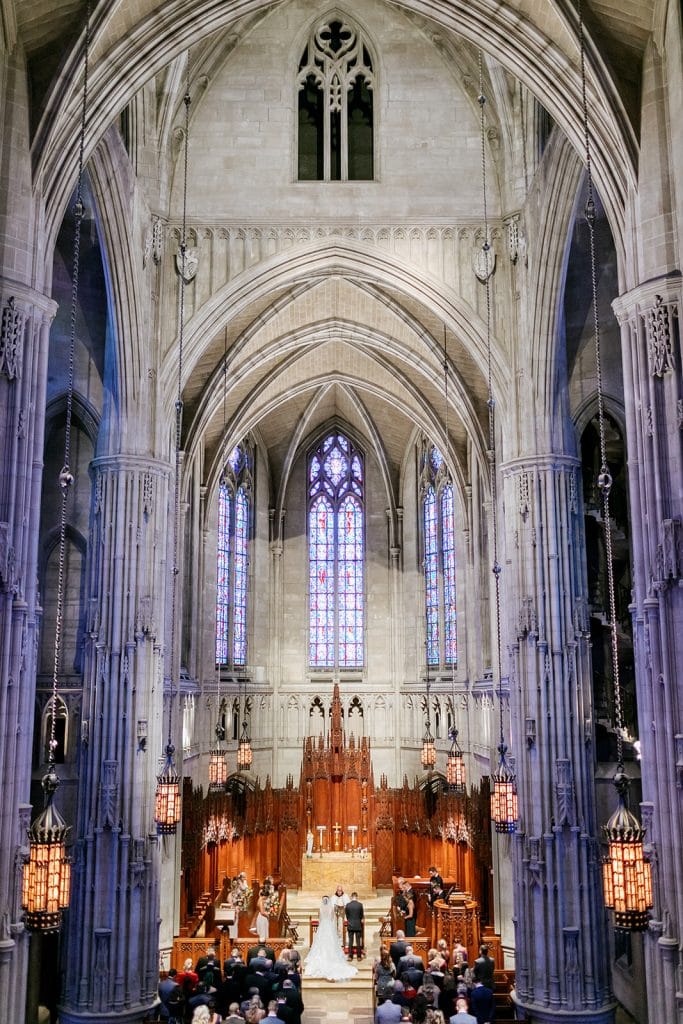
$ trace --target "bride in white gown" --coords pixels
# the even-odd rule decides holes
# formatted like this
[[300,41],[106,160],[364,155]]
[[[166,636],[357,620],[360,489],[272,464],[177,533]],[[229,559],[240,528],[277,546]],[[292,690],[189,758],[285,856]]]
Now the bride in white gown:
[[328,896],[323,896],[319,911],[319,924],[309,952],[304,961],[304,978],[323,978],[336,981],[350,979],[358,973],[347,961],[337,933],[334,908]]

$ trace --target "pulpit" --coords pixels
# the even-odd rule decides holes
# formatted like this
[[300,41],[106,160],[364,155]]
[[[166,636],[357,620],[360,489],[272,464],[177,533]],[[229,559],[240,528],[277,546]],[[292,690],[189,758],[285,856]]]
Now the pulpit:
[[480,940],[479,904],[469,893],[455,892],[450,895],[448,901],[437,900],[434,905],[437,936],[445,938],[450,950],[458,938],[467,949],[469,963],[471,966],[478,955]]

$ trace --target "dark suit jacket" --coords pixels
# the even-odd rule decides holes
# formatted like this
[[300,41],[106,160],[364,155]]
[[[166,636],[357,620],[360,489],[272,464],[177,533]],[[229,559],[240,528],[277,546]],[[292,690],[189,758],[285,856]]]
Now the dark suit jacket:
[[490,956],[485,957],[478,957],[475,961],[473,967],[473,979],[481,981],[483,985],[491,989],[494,987],[494,976],[495,962]]
[[485,1024],[485,1022],[493,1022],[495,1015],[495,1003],[493,991],[489,988],[482,985],[478,987],[474,986],[470,993],[470,1011],[477,1019],[478,1024]]
[[416,969],[424,974],[424,963],[421,958],[413,954],[411,955],[405,955],[400,958],[397,965],[397,975],[399,978],[407,971]]
[[246,959],[247,964],[258,955],[258,949],[265,948],[266,958],[271,960],[273,963],[275,960],[275,956],[273,948],[267,946],[267,944],[260,944],[249,947]]
[[391,958],[397,968],[400,959],[405,955],[407,943],[403,940],[397,940],[391,943],[389,951]]
[[364,909],[361,902],[357,900],[351,900],[346,904],[345,913],[347,923],[347,927],[349,931],[361,932],[363,927],[364,915]]
[[245,993],[249,993],[250,988],[254,987],[258,989],[261,1000],[266,1008],[271,997],[272,989],[270,980],[263,974],[254,972],[247,975],[244,980],[243,986]]

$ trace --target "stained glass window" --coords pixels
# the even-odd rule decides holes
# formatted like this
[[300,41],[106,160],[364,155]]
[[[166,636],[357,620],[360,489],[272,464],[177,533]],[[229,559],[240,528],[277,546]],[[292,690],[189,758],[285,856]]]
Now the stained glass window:
[[362,457],[347,437],[338,432],[327,436],[309,457],[308,469],[309,599],[309,662],[312,667],[349,669],[362,667],[364,660],[364,546],[363,471]]
[[430,666],[454,666],[457,662],[456,565],[455,553],[453,489],[442,454],[436,447],[431,446],[423,457],[423,495],[422,499],[424,544],[425,610],[427,661]]
[[234,448],[228,457],[218,493],[217,583],[216,620],[216,664],[242,666],[246,664],[247,648],[248,549],[251,511],[250,497],[251,489],[250,459],[246,444]]

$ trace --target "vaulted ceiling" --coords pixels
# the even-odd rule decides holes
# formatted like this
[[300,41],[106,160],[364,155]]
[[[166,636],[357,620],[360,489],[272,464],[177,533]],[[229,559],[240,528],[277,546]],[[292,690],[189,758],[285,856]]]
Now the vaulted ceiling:
[[[633,121],[637,122],[641,59],[653,28],[654,15],[658,0],[585,0],[583,12],[591,35],[614,79]],[[87,0],[1,0],[7,22],[15,19],[18,38],[29,60],[33,100],[36,111],[41,107],[46,93],[84,24]],[[131,30],[139,19],[158,13],[166,4],[161,0],[149,0],[134,4],[129,0],[104,0],[95,6],[95,18],[112,19],[115,8],[122,13]],[[506,6],[533,21],[534,5],[528,0],[514,0]],[[561,9],[565,6],[555,0],[548,0],[547,7]],[[225,4],[237,8],[245,5]]]

